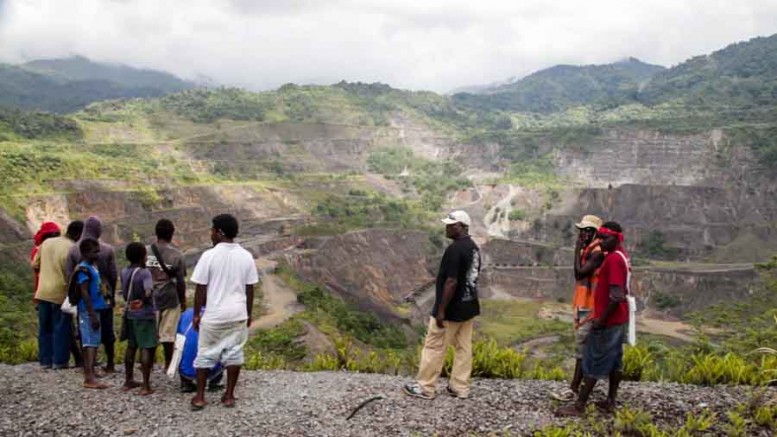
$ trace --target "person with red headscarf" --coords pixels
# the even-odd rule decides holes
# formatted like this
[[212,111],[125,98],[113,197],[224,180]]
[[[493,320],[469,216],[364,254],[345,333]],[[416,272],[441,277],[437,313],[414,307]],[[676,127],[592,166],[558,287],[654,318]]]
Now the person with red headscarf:
[[597,403],[597,407],[609,412],[615,410],[617,393],[622,376],[623,356],[623,345],[626,341],[626,329],[630,316],[627,296],[630,292],[628,282],[630,274],[630,259],[623,247],[624,236],[622,227],[617,222],[606,222],[597,230],[596,238],[600,240],[600,247],[606,254],[599,271],[598,283],[594,292],[594,304],[591,333],[587,339],[582,361],[583,383],[579,390],[578,399],[574,404],[558,409],[555,415],[562,416],[582,416],[589,397],[597,381],[601,379],[609,379],[608,397],[606,401]]
[[[30,255],[30,262],[33,262],[41,244],[48,238],[55,237],[60,235],[60,227],[54,222],[50,222],[43,222],[39,229],[34,236],[34,246]],[[39,277],[39,270],[33,266],[34,278],[34,284],[33,291],[36,292],[38,287]],[[34,302],[36,302],[34,297]]]

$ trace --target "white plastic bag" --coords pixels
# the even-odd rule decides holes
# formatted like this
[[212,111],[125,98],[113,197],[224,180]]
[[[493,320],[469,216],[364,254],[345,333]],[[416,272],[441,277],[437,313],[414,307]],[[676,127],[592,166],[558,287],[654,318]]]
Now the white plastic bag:
[[65,297],[63,304],[61,306],[61,311],[72,316],[76,316],[77,314],[77,307],[72,305],[71,304],[68,297]]
[[636,343],[636,311],[637,309],[636,300],[631,293],[630,280],[631,282],[631,265],[629,260],[622,251],[616,251],[617,254],[620,255],[626,265],[627,269],[626,291],[627,295],[626,296],[629,313],[629,318],[627,330],[627,343],[633,347]]
[[629,311],[629,317],[627,337],[627,343],[633,347],[636,343],[636,311],[637,307],[636,304],[636,300],[632,295],[627,295],[627,299]]
[[171,361],[170,365],[167,370],[167,376],[170,378],[174,378],[178,370],[182,357],[183,351],[185,344],[186,340],[186,336],[183,334],[178,334],[177,332],[174,346],[174,350]]

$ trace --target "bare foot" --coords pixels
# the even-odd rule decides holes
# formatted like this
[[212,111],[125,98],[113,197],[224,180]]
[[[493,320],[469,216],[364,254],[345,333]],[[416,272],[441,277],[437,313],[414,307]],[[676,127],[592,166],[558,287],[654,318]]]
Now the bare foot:
[[146,396],[150,395],[154,393],[154,390],[149,387],[150,388],[142,388],[138,393],[139,396]]
[[199,411],[203,409],[208,404],[204,400],[198,399],[197,396],[193,397],[190,403],[190,407],[192,411]]
[[117,373],[117,370],[112,366],[106,366],[102,367],[102,369],[105,374],[112,374]]
[[235,399],[234,397],[230,397],[222,396],[221,401],[222,405],[227,408],[231,408],[235,407]]
[[129,381],[124,384],[121,388],[122,391],[129,391],[142,385],[141,383],[133,380],[134,381]]
[[107,384],[95,381],[93,382],[84,382],[83,385],[84,388],[93,389],[100,389],[100,390],[109,388],[110,386]]

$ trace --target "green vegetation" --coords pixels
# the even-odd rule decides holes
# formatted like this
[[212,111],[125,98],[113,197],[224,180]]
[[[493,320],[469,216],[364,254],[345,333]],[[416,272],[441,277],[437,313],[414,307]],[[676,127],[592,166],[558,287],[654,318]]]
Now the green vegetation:
[[663,418],[654,416],[650,412],[631,407],[621,407],[615,413],[614,417],[599,415],[591,405],[584,418],[579,421],[569,422],[564,425],[551,425],[540,428],[532,434],[536,437],[560,437],[610,435],[624,435],[644,437],[687,437],[703,435],[720,435],[737,436],[770,434],[777,430],[777,422],[773,419],[777,414],[777,407],[763,397],[763,392],[754,392],[747,403],[741,403],[729,411],[717,412],[706,408],[686,412],[684,420],[677,424]]
[[632,58],[615,64],[583,66],[559,65],[532,74],[516,82],[493,89],[487,94],[458,94],[454,96],[457,103],[481,109],[495,109],[514,112],[531,112],[548,113],[561,111],[569,107],[589,104],[601,107],[611,107],[634,101],[641,83],[665,68],[647,64]]
[[524,210],[518,209],[512,209],[508,215],[508,219],[511,221],[518,221],[525,220],[527,216],[527,214]]
[[378,348],[399,349],[407,346],[407,340],[401,329],[381,321],[373,314],[360,311],[352,304],[344,301],[333,296],[318,285],[305,282],[296,277],[291,271],[284,267],[280,267],[278,272],[285,281],[297,291],[299,302],[304,305],[306,309],[301,318],[308,320],[319,326],[330,324],[340,333],[350,336],[364,343]]
[[49,193],[63,181],[104,180],[120,180],[130,187],[144,188],[149,178],[171,178],[176,179],[177,175],[186,176],[187,183],[199,177],[181,163],[168,159],[163,161],[145,146],[132,146],[128,145],[112,146],[101,145],[76,147],[67,144],[42,142],[30,142],[28,143],[4,143],[0,155],[0,206],[13,215],[22,216],[21,209],[27,200],[28,196]]
[[167,73],[139,70],[124,66],[115,66],[93,63],[83,58],[75,58],[47,61],[37,61],[20,66],[0,64],[0,107],[11,107],[26,110],[35,110],[66,113],[83,108],[92,102],[110,99],[159,96],[191,87],[192,84],[182,81]]
[[421,197],[424,208],[429,211],[436,211],[440,210],[448,193],[458,190],[467,188],[472,185],[465,177],[461,176],[463,169],[460,165],[452,161],[435,162],[415,156],[411,149],[398,147],[378,150],[371,153],[368,158],[368,164],[371,171],[382,174],[388,178],[395,179],[403,183],[408,192],[413,187]]
[[[33,279],[31,271],[26,264],[3,262],[0,266],[0,308],[4,309],[0,313],[0,362],[15,363],[30,361],[37,359],[37,343],[34,339],[37,331],[35,319],[35,312],[32,301],[33,293],[32,283]],[[6,249],[0,249],[0,255],[6,260],[16,256]]]
[[532,301],[519,301],[485,300],[481,302],[481,307],[483,316],[477,319],[479,331],[486,338],[492,339],[502,346],[514,346],[518,343],[545,336],[570,334],[570,324],[554,319],[542,319],[537,315],[546,304],[542,302]]
[[247,346],[249,349],[267,356],[276,357],[283,360],[281,362],[299,362],[306,356],[306,349],[304,345],[299,343],[297,338],[304,334],[304,327],[299,318],[293,318],[272,329],[260,329],[255,331],[248,341]]
[[668,293],[656,292],[653,297],[653,304],[657,309],[661,310],[665,310],[673,308],[679,306],[683,301],[677,296],[673,294]]
[[773,78],[777,67],[777,35],[764,38],[755,38],[748,41],[733,44],[708,56],[698,56],[656,75],[640,93],[639,100],[650,104],[677,99],[681,99],[690,104],[711,107],[745,107],[773,105],[777,102]]
[[360,190],[350,190],[346,196],[330,195],[318,202],[311,211],[317,222],[312,225],[308,225],[300,229],[299,233],[303,235],[337,233],[341,233],[347,230],[380,227],[415,229],[423,228],[428,221],[429,215],[417,202],[399,199],[392,199],[381,193],[376,194]]
[[652,230],[644,240],[640,241],[637,247],[637,253],[643,257],[653,259],[673,259],[676,257],[677,253],[676,249],[665,246],[665,235],[659,230]]
[[82,134],[80,128],[74,120],[56,115],[44,113],[25,112],[11,109],[5,109],[0,107],[0,142],[5,141],[24,139],[45,139],[56,138],[68,140],[74,140],[80,138]]

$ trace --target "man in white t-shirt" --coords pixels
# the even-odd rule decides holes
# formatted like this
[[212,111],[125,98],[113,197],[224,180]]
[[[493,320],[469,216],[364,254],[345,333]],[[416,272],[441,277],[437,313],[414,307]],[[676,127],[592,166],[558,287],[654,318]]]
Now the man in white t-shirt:
[[255,262],[251,254],[234,241],[238,233],[238,223],[235,217],[227,214],[221,214],[212,219],[211,237],[214,247],[204,252],[197,264],[190,280],[196,285],[193,326],[199,333],[198,351],[193,365],[197,370],[197,393],[191,401],[192,410],[202,410],[206,404],[204,395],[209,369],[213,367],[220,361],[227,368],[227,386],[221,401],[225,407],[234,407],[235,403],[234,391],[244,359],[243,348],[247,340],[251,319],[255,285],[259,280]]

